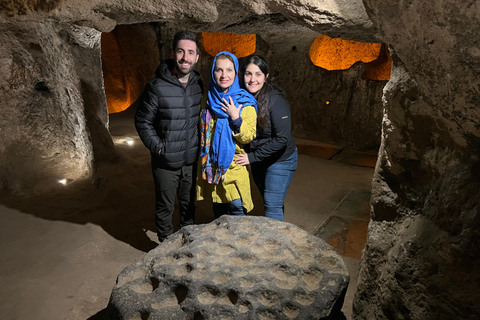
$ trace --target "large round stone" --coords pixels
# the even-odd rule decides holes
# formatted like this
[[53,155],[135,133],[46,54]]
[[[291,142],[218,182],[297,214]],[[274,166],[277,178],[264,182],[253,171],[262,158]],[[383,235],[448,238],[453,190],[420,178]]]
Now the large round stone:
[[249,217],[223,216],[209,224],[184,227],[146,255],[142,260],[125,268],[119,275],[111,296],[107,314],[109,319],[250,319],[321,319],[330,316],[333,309],[338,309],[349,281],[349,276],[344,262],[331,246],[324,241],[291,224],[263,217]]

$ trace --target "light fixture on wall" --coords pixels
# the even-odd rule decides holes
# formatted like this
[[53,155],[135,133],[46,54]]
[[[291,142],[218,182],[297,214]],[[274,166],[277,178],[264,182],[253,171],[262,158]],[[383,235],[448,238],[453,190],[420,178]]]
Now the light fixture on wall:
[[123,145],[134,146],[135,144],[135,138],[133,138],[126,136],[128,137],[114,138],[113,139],[114,143],[117,145]]
[[73,182],[75,180],[71,179],[66,178],[58,180],[58,184],[59,183],[66,186],[67,185]]

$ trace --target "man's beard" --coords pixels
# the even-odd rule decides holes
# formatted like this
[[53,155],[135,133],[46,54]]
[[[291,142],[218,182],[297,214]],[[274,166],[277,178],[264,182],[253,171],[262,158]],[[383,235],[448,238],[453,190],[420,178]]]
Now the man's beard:
[[[189,68],[186,69],[182,67],[181,66],[178,60],[177,62],[176,60],[174,67],[175,65],[175,68],[178,72],[180,75],[184,76],[189,74],[194,68],[196,64],[195,63],[191,63],[189,67]],[[183,60],[181,61],[182,63],[183,61]]]

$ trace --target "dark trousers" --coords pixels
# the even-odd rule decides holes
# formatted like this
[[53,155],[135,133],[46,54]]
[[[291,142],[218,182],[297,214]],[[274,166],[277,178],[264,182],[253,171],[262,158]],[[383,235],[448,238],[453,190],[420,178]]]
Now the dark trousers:
[[181,169],[173,170],[158,168],[152,164],[152,170],[155,187],[155,223],[157,231],[157,237],[161,243],[167,236],[173,233],[173,228],[172,217],[174,210],[175,198],[178,197],[180,220],[180,227],[188,225],[194,224],[195,210],[195,203],[194,205],[195,196],[196,164],[182,167]]

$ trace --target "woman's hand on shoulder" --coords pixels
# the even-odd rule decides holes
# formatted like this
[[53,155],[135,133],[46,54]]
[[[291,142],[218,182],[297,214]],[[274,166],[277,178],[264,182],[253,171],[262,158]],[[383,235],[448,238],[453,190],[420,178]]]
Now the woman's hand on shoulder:
[[229,115],[229,117],[233,120],[237,120],[235,119],[239,118],[240,111],[243,106],[241,105],[238,106],[238,109],[235,105],[231,97],[229,97],[229,101],[228,102],[225,98],[221,99],[223,100],[221,104],[222,106],[222,110]]
[[244,166],[248,165],[249,163],[248,155],[246,154],[237,154],[234,160],[236,164]]

